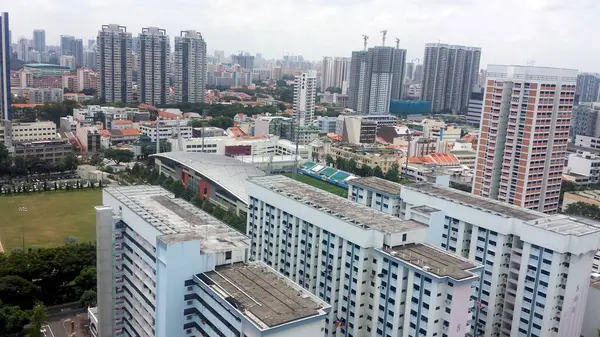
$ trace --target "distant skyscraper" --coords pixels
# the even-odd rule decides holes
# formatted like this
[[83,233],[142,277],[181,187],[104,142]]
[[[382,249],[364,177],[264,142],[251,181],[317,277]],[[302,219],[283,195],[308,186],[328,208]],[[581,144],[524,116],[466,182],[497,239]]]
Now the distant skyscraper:
[[321,89],[323,92],[328,88],[332,87],[335,88],[340,88],[344,87],[344,82],[347,82],[350,70],[351,58],[335,57],[336,58],[328,57],[324,57],[322,62]]
[[143,28],[142,32],[139,36],[140,50],[140,61],[139,86],[140,94],[139,98],[140,102],[150,104],[167,104],[168,78],[167,71],[170,49],[170,40],[165,29],[161,29],[156,27],[150,27],[148,28]]
[[220,63],[224,61],[225,57],[225,52],[222,50],[215,50],[214,52],[214,56],[216,63]]
[[425,47],[422,93],[422,99],[431,102],[432,111],[437,112],[444,110],[450,110],[456,113],[466,110],[471,93],[477,81],[478,76],[481,52],[481,48],[459,46],[434,43],[428,43]]
[[84,63],[83,48],[83,40],[81,39],[74,39],[72,43],[72,56],[74,57],[75,65],[76,68],[82,67]]
[[0,121],[7,121],[12,120],[11,107],[10,71],[10,44],[9,17],[8,13],[0,13]]
[[41,29],[35,29],[33,32],[33,49],[39,52],[42,53],[46,51],[45,32],[45,30]]
[[204,96],[206,84],[207,61],[206,60],[206,43],[200,33],[193,30],[181,31],[180,36],[175,37],[175,64],[174,68],[175,80],[175,93],[174,91],[175,102],[181,102],[200,103],[204,102]]
[[94,71],[97,71],[98,67],[97,63],[97,52],[94,50],[88,50],[84,51],[84,65],[85,67]]
[[29,42],[26,38],[22,38],[18,40],[17,49],[17,58],[22,61],[28,62],[29,60]]
[[235,64],[239,64],[242,68],[250,70],[254,69],[254,56],[244,55],[239,54],[241,55],[232,55],[232,63]]
[[600,79],[600,74],[592,73],[582,73],[577,76],[577,83],[576,102],[595,102],[599,101]]
[[482,196],[546,213],[557,213],[562,175],[569,134],[571,115],[574,102],[577,70],[536,67],[490,65],[487,69],[487,75],[479,138],[473,193]]
[[414,70],[412,78],[415,83],[421,84],[421,83],[423,79],[423,65],[421,64],[416,64],[414,68]]
[[412,62],[408,62],[407,64],[406,62],[406,71],[405,78],[412,80],[414,71],[414,66],[416,65]]
[[333,79],[333,58],[327,56],[323,58],[321,69],[321,84],[320,82],[321,91],[324,92],[329,88],[332,87]]
[[88,50],[92,50],[94,45],[96,42],[95,40],[91,39],[90,38],[87,42],[87,48]]
[[263,67],[263,64],[264,60],[261,53],[257,53],[255,57],[254,63],[254,67],[259,69]]
[[101,30],[98,33],[97,45],[98,59],[99,83],[99,94],[102,102],[110,103],[117,102],[124,102],[129,103],[133,101],[132,92],[132,35],[126,31],[126,27],[113,24],[109,25],[103,25]]
[[366,51],[353,52],[352,57],[350,70],[349,99],[351,107],[360,113],[367,114],[385,114],[389,112],[390,99],[398,99],[402,98],[403,83],[406,59],[406,50],[382,46],[377,46]]
[[310,72],[295,76],[294,91],[293,118],[300,126],[311,125],[314,121],[314,111],[316,96],[316,89],[317,85],[316,76],[316,71],[310,71]]
[[73,45],[75,37],[66,35],[61,35],[60,39],[61,55],[73,55]]

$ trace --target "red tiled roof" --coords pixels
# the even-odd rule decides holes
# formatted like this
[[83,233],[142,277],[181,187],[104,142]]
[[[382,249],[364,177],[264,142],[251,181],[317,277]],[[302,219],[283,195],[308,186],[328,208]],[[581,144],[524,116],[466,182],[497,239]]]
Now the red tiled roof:
[[130,124],[133,122],[130,120],[117,120],[113,122],[116,124]]
[[123,136],[138,136],[140,135],[140,131],[136,129],[123,129],[121,130],[120,130]]
[[12,104],[10,105],[14,108],[32,108],[34,107],[44,105],[42,104]]
[[411,163],[436,164],[459,164],[459,160],[455,156],[451,154],[441,153],[433,153],[426,156],[420,157],[409,157],[407,162]]

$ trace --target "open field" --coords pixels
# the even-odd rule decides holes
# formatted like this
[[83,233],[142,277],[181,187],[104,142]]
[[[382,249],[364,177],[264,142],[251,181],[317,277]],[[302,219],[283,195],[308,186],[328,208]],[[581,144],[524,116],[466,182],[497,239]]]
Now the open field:
[[[25,248],[58,246],[63,244],[66,237],[73,236],[80,242],[95,241],[95,213],[94,206],[101,205],[101,189],[84,189],[86,190],[36,193],[26,195],[10,196],[0,196],[0,240],[5,251],[9,252],[16,248],[22,248],[22,230],[25,237]],[[27,212],[20,212],[19,207],[27,207]]]
[[[301,182],[326,191],[342,197],[347,198],[348,193],[346,189],[329,183],[325,181],[314,178],[310,176],[297,173],[296,180]],[[283,175],[291,178],[292,174],[290,173],[284,173]]]

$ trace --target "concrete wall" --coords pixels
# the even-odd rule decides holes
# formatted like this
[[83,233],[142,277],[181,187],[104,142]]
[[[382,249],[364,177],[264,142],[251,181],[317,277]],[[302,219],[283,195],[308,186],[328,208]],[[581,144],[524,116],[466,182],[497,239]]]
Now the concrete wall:
[[112,208],[104,206],[98,206],[96,209],[97,273],[97,303],[98,309],[97,318],[99,322],[98,329],[98,337],[112,337],[114,329],[113,322],[113,292],[114,288],[113,265],[113,257],[112,250],[114,246],[114,239],[113,232],[114,224]]
[[585,307],[585,312],[581,334],[584,337],[598,337],[598,331],[600,328],[600,289],[594,287],[590,287],[587,300],[587,303]]

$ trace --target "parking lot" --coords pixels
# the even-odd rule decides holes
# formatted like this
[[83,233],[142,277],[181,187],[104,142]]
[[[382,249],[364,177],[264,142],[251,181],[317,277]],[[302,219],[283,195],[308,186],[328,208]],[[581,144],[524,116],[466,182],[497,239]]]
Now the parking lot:
[[87,313],[80,313],[72,316],[64,317],[60,319],[52,320],[42,327],[42,335],[45,337],[87,337],[92,336],[88,328],[88,322]]

